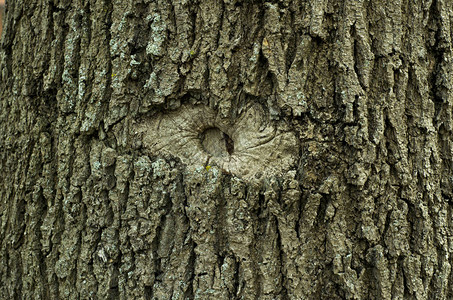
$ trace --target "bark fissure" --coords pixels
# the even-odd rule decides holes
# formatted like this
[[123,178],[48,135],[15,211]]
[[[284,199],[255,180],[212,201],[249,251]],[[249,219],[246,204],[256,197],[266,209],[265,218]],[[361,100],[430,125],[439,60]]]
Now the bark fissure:
[[449,299],[453,297],[451,245],[453,184],[452,95],[452,14],[448,1],[265,1],[205,1],[91,1],[8,2],[0,53],[0,299],[114,299],[397,299]]

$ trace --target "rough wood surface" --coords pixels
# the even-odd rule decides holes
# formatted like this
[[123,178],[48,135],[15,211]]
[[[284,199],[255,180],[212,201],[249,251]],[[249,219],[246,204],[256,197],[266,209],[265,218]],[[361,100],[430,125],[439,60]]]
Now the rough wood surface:
[[214,110],[203,105],[186,105],[181,107],[176,111],[165,112],[153,117],[145,117],[132,125],[132,130],[138,140],[141,140],[146,152],[150,155],[168,154],[179,159],[186,165],[195,165],[209,166],[213,164],[218,166],[225,172],[243,178],[280,175],[292,168],[294,169],[298,159],[299,149],[297,139],[295,135],[286,124],[271,122],[267,119],[263,109],[258,105],[249,106],[243,109],[237,117],[224,117]]
[[[40,0],[8,1],[0,52],[0,299],[453,299],[453,6],[450,0],[318,0],[240,1],[240,0],[184,1],[184,0]],[[205,114],[198,117],[188,114],[198,108],[229,122],[210,125],[229,135],[235,150],[226,157],[200,139],[207,128],[192,128]],[[283,133],[291,142],[281,144],[272,137],[254,159],[250,145],[258,144],[260,124],[243,119],[252,106],[261,110],[258,115],[267,130]],[[196,147],[168,148],[178,135],[190,132]],[[174,128],[168,122],[170,116],[189,115],[184,132],[169,134]],[[172,128],[160,134],[142,129],[158,123]],[[223,161],[234,154],[247,163],[232,167]],[[197,154],[214,158],[195,160]],[[282,149],[282,158],[273,158]]]

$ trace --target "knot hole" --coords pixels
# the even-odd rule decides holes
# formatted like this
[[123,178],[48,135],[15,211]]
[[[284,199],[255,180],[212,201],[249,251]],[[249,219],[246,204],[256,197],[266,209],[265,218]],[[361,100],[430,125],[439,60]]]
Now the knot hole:
[[234,150],[234,143],[230,136],[216,127],[211,127],[202,132],[199,137],[203,150],[213,156],[220,157],[227,157],[233,154]]

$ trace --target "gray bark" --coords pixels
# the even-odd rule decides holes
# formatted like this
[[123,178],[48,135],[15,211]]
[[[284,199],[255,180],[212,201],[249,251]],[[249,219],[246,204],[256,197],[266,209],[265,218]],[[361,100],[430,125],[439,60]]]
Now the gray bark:
[[452,299],[453,212],[452,55],[453,6],[450,0],[383,1],[301,0],[260,1],[106,0],[28,0],[7,2],[0,53],[0,299]]

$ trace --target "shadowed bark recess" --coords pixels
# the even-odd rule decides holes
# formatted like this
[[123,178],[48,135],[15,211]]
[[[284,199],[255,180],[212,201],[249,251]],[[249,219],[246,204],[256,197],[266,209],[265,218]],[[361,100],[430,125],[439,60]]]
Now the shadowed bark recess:
[[108,0],[7,1],[0,53],[0,299],[453,299],[453,215],[452,48],[453,13],[451,0],[382,1],[304,0],[254,1]]

